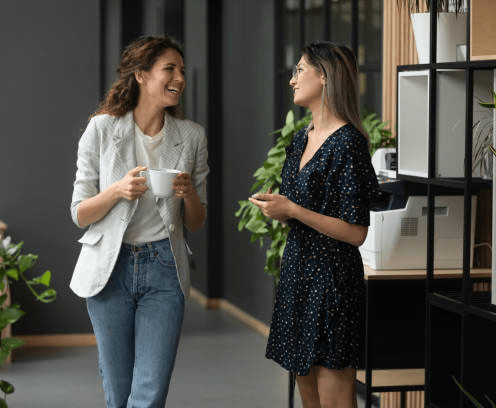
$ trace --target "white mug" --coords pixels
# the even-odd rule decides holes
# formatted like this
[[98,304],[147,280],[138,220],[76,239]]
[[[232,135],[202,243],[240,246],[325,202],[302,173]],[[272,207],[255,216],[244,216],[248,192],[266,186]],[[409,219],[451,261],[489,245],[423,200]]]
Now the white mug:
[[151,189],[152,193],[157,197],[162,198],[166,198],[174,196],[174,190],[172,190],[172,182],[175,178],[180,172],[179,170],[171,169],[150,169],[145,172],[147,179],[148,184]]

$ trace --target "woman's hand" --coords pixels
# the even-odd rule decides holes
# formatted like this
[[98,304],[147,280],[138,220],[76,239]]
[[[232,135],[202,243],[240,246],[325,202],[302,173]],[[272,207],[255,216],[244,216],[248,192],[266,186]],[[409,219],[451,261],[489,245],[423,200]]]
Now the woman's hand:
[[192,195],[197,193],[192,183],[191,174],[183,172],[177,175],[172,184],[172,188],[175,193],[175,197],[186,199]]
[[267,194],[258,193],[249,198],[249,201],[259,207],[263,214],[268,217],[279,221],[284,224],[291,218],[297,220],[321,233],[337,240],[342,241],[355,246],[360,246],[366,238],[368,227],[361,225],[348,223],[338,218],[332,217],[318,213],[297,205],[284,196],[277,194],[271,194],[270,188]]
[[265,216],[279,221],[283,223],[287,222],[288,218],[292,218],[292,211],[294,210],[295,204],[286,197],[279,194],[272,194],[270,188],[267,193],[259,193],[255,194],[249,198],[249,201],[256,205],[262,212]]
[[146,170],[146,167],[138,166],[127,173],[124,177],[93,197],[83,200],[78,207],[78,222],[80,227],[84,227],[100,220],[105,216],[120,199],[135,200],[142,196],[149,188],[145,185],[146,179],[138,176],[139,172]]
[[177,175],[172,184],[172,188],[175,193],[175,197],[182,198],[184,201],[184,223],[188,230],[195,232],[202,226],[206,216],[206,210],[204,206],[201,202],[192,181],[190,173],[181,172]]
[[138,175],[140,172],[145,171],[147,167],[139,166],[129,171],[120,181],[119,181],[114,185],[118,193],[119,197],[128,200],[135,200],[141,197],[148,189],[146,185],[146,178]]

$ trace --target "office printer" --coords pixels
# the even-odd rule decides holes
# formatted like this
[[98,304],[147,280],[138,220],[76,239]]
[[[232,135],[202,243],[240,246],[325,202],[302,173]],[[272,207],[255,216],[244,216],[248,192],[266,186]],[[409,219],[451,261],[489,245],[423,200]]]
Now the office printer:
[[[384,171],[380,167],[375,169],[380,182],[383,199],[373,207],[370,213],[370,225],[367,237],[360,249],[363,263],[377,270],[404,269],[422,269],[426,268],[427,236],[427,219],[428,207],[426,185],[391,179],[391,169],[387,169],[386,178]],[[435,200],[434,255],[434,267],[439,269],[462,268],[463,258],[463,240],[464,200],[463,191],[458,195],[436,195]],[[471,237],[471,261],[473,258],[476,206],[476,196],[472,198]],[[442,194],[454,194],[449,189]],[[385,164],[384,160],[378,162]],[[379,163],[373,160],[373,164]]]

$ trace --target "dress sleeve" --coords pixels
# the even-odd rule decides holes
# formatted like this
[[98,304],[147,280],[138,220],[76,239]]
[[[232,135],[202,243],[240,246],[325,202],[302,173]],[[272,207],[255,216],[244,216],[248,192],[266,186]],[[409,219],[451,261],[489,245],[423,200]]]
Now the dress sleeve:
[[370,222],[370,210],[372,198],[377,194],[378,188],[378,184],[376,175],[372,165],[367,143],[366,139],[361,134],[357,134],[353,137],[345,138],[334,158],[335,162],[335,166],[332,180],[328,180],[327,186],[329,199],[334,200],[332,212],[339,218],[349,223],[369,226]]

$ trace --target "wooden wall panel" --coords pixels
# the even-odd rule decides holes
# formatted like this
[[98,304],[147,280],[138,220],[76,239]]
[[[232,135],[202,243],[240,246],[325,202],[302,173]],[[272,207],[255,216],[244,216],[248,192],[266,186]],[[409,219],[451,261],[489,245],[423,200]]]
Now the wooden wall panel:
[[485,0],[471,0],[471,56],[471,60],[479,60],[496,59],[496,31],[494,27],[494,18],[496,15],[496,2]]
[[[401,408],[401,394],[398,392],[385,392],[380,394],[380,408]],[[424,391],[413,391],[411,392],[406,392],[406,408],[424,408]]]
[[383,21],[383,91],[382,120],[390,122],[393,132],[396,136],[396,86],[397,66],[402,65],[417,64],[418,60],[408,9],[404,6],[398,8],[397,0],[384,0]]

